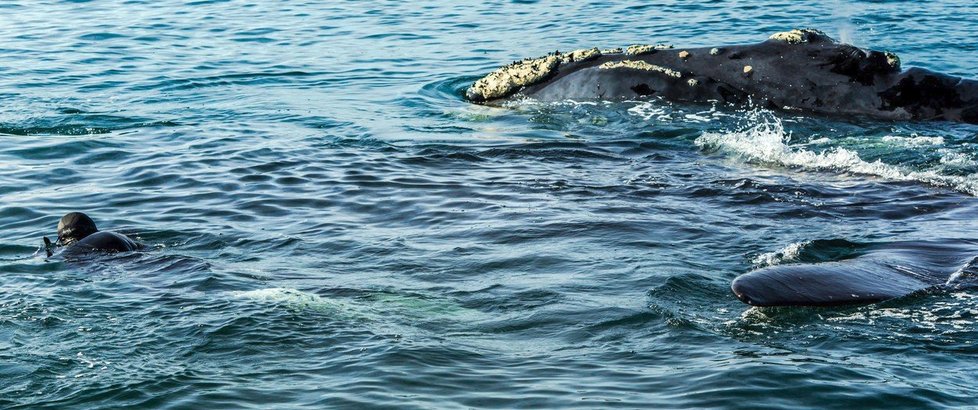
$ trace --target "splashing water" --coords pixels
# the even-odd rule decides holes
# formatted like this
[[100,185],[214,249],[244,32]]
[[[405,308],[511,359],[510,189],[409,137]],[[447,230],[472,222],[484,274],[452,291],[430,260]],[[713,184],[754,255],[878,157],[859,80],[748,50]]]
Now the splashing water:
[[[962,175],[949,175],[941,173],[939,169],[913,170],[897,165],[888,164],[879,159],[870,162],[862,159],[856,151],[841,147],[831,147],[820,150],[812,150],[809,143],[793,145],[791,132],[786,132],[781,119],[772,112],[756,109],[747,113],[747,125],[740,130],[727,132],[706,132],[695,140],[695,144],[705,151],[728,153],[752,163],[787,167],[811,171],[830,171],[844,174],[867,175],[879,177],[891,181],[910,181],[926,183],[934,186],[950,188],[974,196],[978,196],[978,174]],[[963,162],[958,153],[948,153],[946,162],[957,164]],[[926,140],[922,143],[934,143],[934,140]]]
[[804,241],[792,243],[776,251],[772,252],[763,253],[751,259],[751,263],[758,267],[772,266],[791,261],[796,259],[800,254],[804,247],[811,243],[811,241]]

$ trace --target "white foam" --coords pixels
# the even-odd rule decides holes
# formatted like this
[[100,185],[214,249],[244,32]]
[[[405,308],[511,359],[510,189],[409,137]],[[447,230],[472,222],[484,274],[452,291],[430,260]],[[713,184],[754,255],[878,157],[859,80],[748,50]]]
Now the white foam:
[[888,135],[883,137],[882,136],[882,141],[899,145],[912,147],[934,145],[942,145],[946,142],[943,137],[931,137],[914,135],[906,137]]
[[777,251],[760,254],[751,260],[751,263],[756,266],[760,267],[777,265],[786,261],[792,261],[798,257],[802,249],[810,243],[810,241],[792,243]]
[[[713,120],[713,118],[709,116],[700,114],[686,114],[684,118],[690,122],[697,122],[704,123],[709,122]],[[709,114],[708,112],[705,114]]]
[[875,176],[892,181],[914,181],[942,187],[948,187],[978,197],[978,174],[964,175],[945,175],[933,170],[921,171],[908,170],[900,166],[887,164],[879,160],[868,162],[860,158],[856,152],[840,147],[831,148],[816,152],[809,150],[804,146],[790,147],[791,135],[785,132],[780,119],[772,115],[756,111],[749,115],[752,125],[743,130],[730,132],[707,132],[695,140],[696,145],[704,149],[731,153],[744,158],[750,162],[769,164],[816,171],[828,171]]
[[267,288],[255,290],[231,292],[232,296],[239,299],[244,299],[263,302],[276,303],[280,303],[292,308],[345,312],[350,312],[353,310],[349,304],[342,302],[327,299],[315,294],[290,288]]
[[941,155],[939,160],[941,164],[949,167],[958,168],[966,168],[978,166],[978,163],[968,154],[961,152],[956,152],[949,149],[942,149],[938,151]]
[[632,115],[640,117],[645,121],[649,121],[653,120],[660,121],[667,121],[671,120],[670,111],[672,111],[662,104],[653,104],[650,102],[644,102],[628,109],[627,112]]

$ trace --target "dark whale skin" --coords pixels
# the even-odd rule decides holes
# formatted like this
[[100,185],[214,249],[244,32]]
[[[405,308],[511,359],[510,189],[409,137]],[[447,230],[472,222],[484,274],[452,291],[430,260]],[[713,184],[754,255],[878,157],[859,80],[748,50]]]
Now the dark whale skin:
[[[621,53],[604,54],[589,61],[563,63],[544,81],[524,87],[516,93],[503,98],[485,101],[469,91],[469,101],[491,105],[524,96],[543,101],[576,100],[616,100],[646,97],[660,97],[668,101],[699,103],[715,101],[742,105],[750,101],[762,107],[829,116],[859,116],[887,120],[941,120],[978,124],[978,81],[960,78],[917,68],[900,71],[898,59],[892,54],[862,49],[835,41],[821,33],[809,33],[806,42],[794,43],[772,39],[757,44],[732,46],[658,50],[650,54],[628,55]],[[640,62],[681,72],[678,78],[661,72],[629,67],[608,68],[608,63],[625,61]]]
[[978,253],[978,244],[967,241],[956,243],[918,242],[890,243],[871,247],[865,254],[851,259],[818,263],[777,265],[752,271],[735,278],[731,284],[731,289],[736,297],[746,304],[760,307],[781,306],[831,306],[879,302],[909,295],[929,289],[953,285],[949,283],[955,275],[967,269],[974,269]]
[[140,249],[140,245],[126,236],[117,233],[106,231],[99,231],[89,235],[65,248],[62,255],[67,257],[76,256],[97,252],[121,252],[134,251]]

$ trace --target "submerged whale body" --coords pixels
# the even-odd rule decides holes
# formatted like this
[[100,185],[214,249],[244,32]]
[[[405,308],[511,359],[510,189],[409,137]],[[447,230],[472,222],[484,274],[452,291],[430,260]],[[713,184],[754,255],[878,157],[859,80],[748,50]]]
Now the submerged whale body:
[[901,72],[900,59],[893,53],[862,49],[835,41],[820,31],[807,29],[774,34],[768,40],[758,44],[705,48],[674,49],[669,46],[639,46],[610,50],[588,49],[520,61],[494,71],[472,85],[465,93],[467,100],[483,104],[499,104],[514,98],[529,97],[543,101],[601,99],[605,100],[628,99],[652,96],[679,102],[719,102],[741,104],[751,101],[772,108],[826,115],[857,115],[889,120],[946,120],[978,124],[978,81],[959,78],[919,68],[912,68]]
[[862,303],[873,303],[909,295],[925,290],[944,287],[953,288],[975,287],[975,275],[978,271],[978,245],[970,242],[948,243],[916,242],[899,242],[866,247],[862,254],[849,259],[812,263],[778,265],[749,272],[734,279],[731,284],[731,288],[736,297],[745,303],[756,306],[829,306]]

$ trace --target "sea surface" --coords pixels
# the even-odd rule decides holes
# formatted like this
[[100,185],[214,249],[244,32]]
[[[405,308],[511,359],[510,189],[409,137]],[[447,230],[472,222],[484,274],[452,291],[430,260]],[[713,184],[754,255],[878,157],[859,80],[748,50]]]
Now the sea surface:
[[[460,96],[471,82],[502,64],[559,50],[662,42],[691,47],[758,42],[777,31],[813,26],[854,45],[897,52],[904,64],[978,78],[978,5],[974,2],[841,1],[573,2],[499,1],[6,1],[0,3],[0,409],[183,408],[768,408],[950,408],[978,406],[978,290],[936,290],[869,306],[755,309],[738,301],[728,287],[734,277],[762,266],[830,260],[862,249],[906,241],[956,245],[973,243],[978,225],[978,126],[952,123],[881,122],[860,118],[819,118],[747,107],[672,104],[658,100],[522,102],[501,109],[469,104]],[[144,251],[75,261],[45,257],[40,239],[54,236],[58,219],[71,210],[87,212],[103,229],[126,233],[147,245]]]

